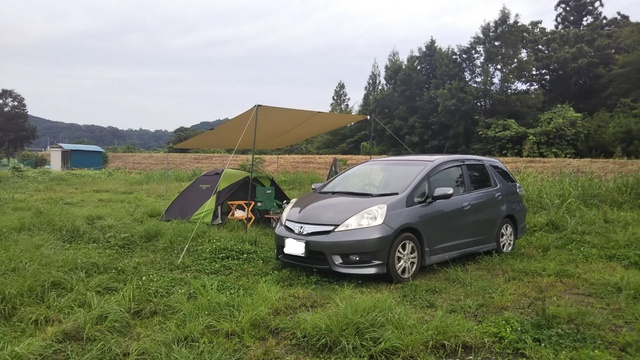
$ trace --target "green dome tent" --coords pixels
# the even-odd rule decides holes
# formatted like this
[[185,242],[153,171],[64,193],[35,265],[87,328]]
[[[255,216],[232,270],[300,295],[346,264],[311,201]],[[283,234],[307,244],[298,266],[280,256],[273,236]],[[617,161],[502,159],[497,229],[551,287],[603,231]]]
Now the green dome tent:
[[[250,173],[234,169],[217,169],[205,173],[197,178],[177,195],[164,212],[162,216],[162,220],[176,220],[201,221],[213,224],[219,224],[225,221],[229,213],[228,201],[255,200],[249,197],[249,191],[255,197],[257,187],[273,187],[275,191],[275,200],[282,202],[291,200],[272,178],[264,174],[254,174],[250,185]],[[258,211],[254,209],[254,215],[258,219],[264,219]]]

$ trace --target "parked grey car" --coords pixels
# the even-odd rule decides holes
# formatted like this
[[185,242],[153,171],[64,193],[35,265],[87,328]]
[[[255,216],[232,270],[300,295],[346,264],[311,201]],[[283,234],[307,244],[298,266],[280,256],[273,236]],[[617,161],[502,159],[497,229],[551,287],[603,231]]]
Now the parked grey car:
[[522,237],[526,230],[526,209],[523,200],[524,190],[502,163],[496,159],[469,155],[419,155],[374,159],[353,167],[322,184],[315,185],[313,191],[291,201],[284,210],[275,230],[276,258],[287,263],[351,274],[387,274],[393,282],[402,282],[414,279],[422,266],[436,263],[472,253],[496,250],[501,253],[513,251],[516,240]]

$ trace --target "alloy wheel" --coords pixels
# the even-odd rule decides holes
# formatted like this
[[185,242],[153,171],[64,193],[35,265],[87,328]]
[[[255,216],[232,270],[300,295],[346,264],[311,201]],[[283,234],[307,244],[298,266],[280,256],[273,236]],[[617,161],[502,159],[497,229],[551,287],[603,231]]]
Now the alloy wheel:
[[397,248],[395,254],[395,259],[394,263],[395,265],[396,271],[400,277],[405,278],[410,278],[415,272],[418,266],[419,258],[418,254],[418,250],[413,242],[409,240],[404,240]]
[[501,252],[510,252],[513,248],[515,237],[513,227],[510,222],[508,222],[503,224],[500,230],[499,235],[499,244]]

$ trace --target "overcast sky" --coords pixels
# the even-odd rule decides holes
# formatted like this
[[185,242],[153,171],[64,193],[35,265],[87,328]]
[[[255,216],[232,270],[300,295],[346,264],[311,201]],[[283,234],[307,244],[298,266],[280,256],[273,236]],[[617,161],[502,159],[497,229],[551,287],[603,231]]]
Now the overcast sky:
[[[30,114],[57,121],[138,129],[174,129],[203,121],[235,116],[257,104],[328,111],[337,81],[344,80],[352,105],[358,106],[374,59],[383,71],[388,54],[395,48],[403,59],[433,37],[441,47],[466,44],[484,22],[494,20],[503,4],[524,22],[543,20],[544,27],[553,28],[555,0],[441,0],[397,1],[303,0],[236,1],[203,0],[173,1],[159,0],[142,1],[130,0],[4,0],[0,6],[0,88],[13,89],[25,98]],[[618,10],[638,22],[640,15],[640,0],[604,0],[604,15],[613,16]]]

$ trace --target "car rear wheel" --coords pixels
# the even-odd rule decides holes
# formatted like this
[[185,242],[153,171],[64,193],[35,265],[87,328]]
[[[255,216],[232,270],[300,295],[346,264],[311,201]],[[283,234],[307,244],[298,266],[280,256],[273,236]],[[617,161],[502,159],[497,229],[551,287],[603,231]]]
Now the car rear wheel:
[[499,227],[496,237],[496,241],[497,249],[498,253],[509,253],[514,249],[515,245],[515,230],[512,222],[508,219],[503,219]]
[[422,256],[420,245],[415,236],[409,233],[403,233],[396,238],[392,244],[389,254],[387,264],[387,273],[390,279],[395,283],[405,282],[413,280],[417,275],[421,266]]

